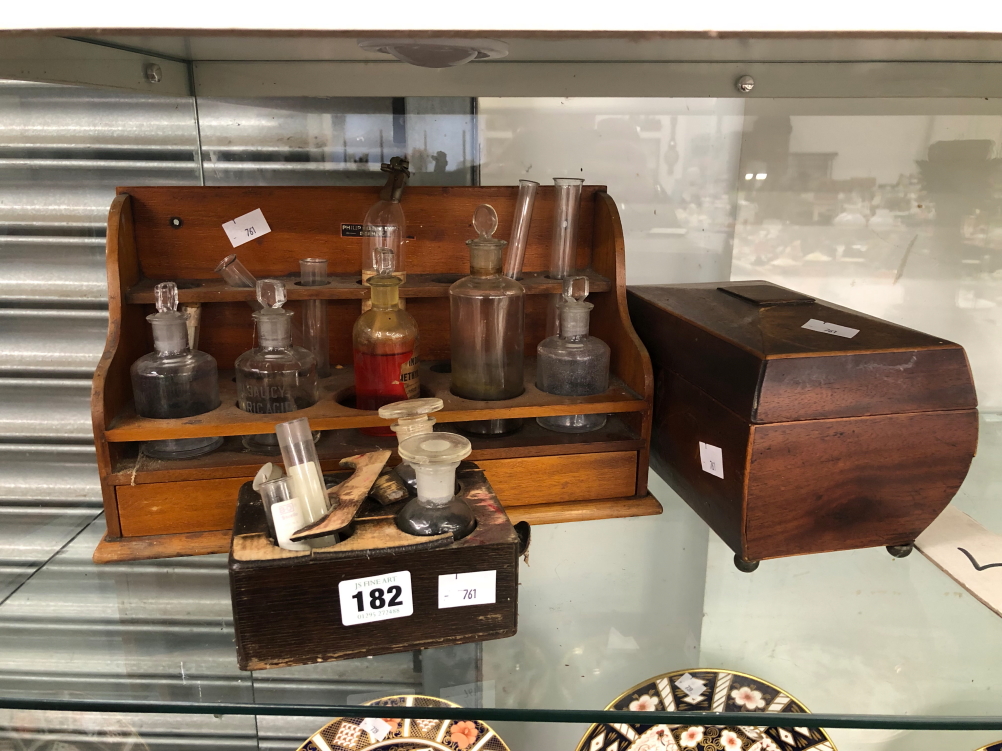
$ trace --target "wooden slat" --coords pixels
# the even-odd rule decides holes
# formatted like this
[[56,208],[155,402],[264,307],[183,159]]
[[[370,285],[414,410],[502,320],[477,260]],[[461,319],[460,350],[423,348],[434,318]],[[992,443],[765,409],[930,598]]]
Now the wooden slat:
[[[242,435],[273,432],[275,424],[305,416],[316,431],[389,425],[392,421],[379,418],[376,412],[355,409],[338,403],[352,393],[354,378],[352,368],[335,369],[331,377],[321,380],[321,400],[305,410],[268,416],[245,412],[236,406],[236,389],[231,372],[222,372],[220,378],[220,394],[222,405],[214,411],[198,416],[173,419],[155,419],[138,417],[131,408],[126,408],[105,433],[108,441],[115,442],[191,437]],[[458,398],[450,392],[450,374],[434,372],[431,363],[423,363],[420,375],[423,395],[440,397],[446,405],[436,416],[441,422],[460,422],[493,418],[531,418],[550,415],[632,412],[645,410],[648,404],[613,377],[609,391],[602,394],[582,397],[556,396],[539,391],[535,386],[534,361],[529,361],[525,370],[526,390],[521,396],[500,402],[477,402]]]
[[506,509],[513,524],[524,520],[531,525],[574,522],[653,515],[660,515],[663,511],[662,506],[654,496],[649,493],[639,497],[604,499],[600,500],[521,506]]
[[[299,276],[271,277],[281,279],[286,285],[288,300],[320,299],[349,299],[360,300],[368,296],[368,289],[360,284],[360,274],[330,275],[328,285],[319,287],[303,287],[298,284]],[[256,291],[252,288],[227,286],[222,279],[196,279],[192,280],[177,280],[180,303],[243,302],[255,299]],[[409,274],[406,283],[399,288],[401,298],[447,298],[452,284],[462,278],[462,274]],[[533,295],[558,293],[562,291],[562,281],[550,279],[544,272],[531,272],[520,279],[526,294]],[[143,279],[128,290],[125,299],[128,304],[153,304],[156,280]],[[588,277],[592,292],[609,291],[612,287],[611,280],[589,269],[578,272]]]
[[631,496],[635,494],[637,466],[637,451],[603,453],[479,461],[477,463],[483,470],[500,501],[508,509],[516,506]]
[[232,532],[225,530],[179,534],[169,534],[117,539],[105,537],[97,546],[92,557],[93,562],[99,564],[225,553],[229,550]]
[[[524,421],[522,428],[510,435],[497,437],[469,436],[473,446],[469,461],[537,456],[643,450],[647,444],[621,416],[611,415],[603,429],[586,433],[559,433],[544,429],[531,419]],[[253,476],[265,461],[280,462],[280,456],[255,453],[245,448],[239,435],[225,439],[223,446],[209,454],[189,459],[163,460],[137,454],[136,444],[115,444],[130,448],[129,455],[121,458],[107,479],[112,485],[131,485],[178,480],[210,479]],[[339,461],[357,454],[384,448],[395,450],[397,443],[396,437],[369,436],[354,430],[324,432],[316,446],[322,469],[328,471],[340,470]],[[459,425],[438,422],[438,430],[453,433]]]

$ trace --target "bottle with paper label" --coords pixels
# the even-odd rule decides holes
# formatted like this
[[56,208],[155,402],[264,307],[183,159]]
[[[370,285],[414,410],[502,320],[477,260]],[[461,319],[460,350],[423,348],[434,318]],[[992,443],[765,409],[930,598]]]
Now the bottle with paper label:
[[[358,318],[353,329],[353,354],[356,400],[356,408],[367,410],[376,410],[385,404],[417,397],[420,391],[418,367],[418,329],[415,319],[399,306],[399,291],[400,279],[393,274],[395,260],[392,250],[383,248],[376,251],[374,261],[379,273],[370,278],[372,307]],[[393,436],[392,431],[386,427],[361,429],[367,434]]]
[[288,477],[282,477],[277,479],[261,483],[259,489],[265,509],[270,532],[272,533],[279,547],[292,551],[310,551],[310,546],[304,542],[292,542],[289,537],[307,524],[302,511],[302,500],[291,495]]

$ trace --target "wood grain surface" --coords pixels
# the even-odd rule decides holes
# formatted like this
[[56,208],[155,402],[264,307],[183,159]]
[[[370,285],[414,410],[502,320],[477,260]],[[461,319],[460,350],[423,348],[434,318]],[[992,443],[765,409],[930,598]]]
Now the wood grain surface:
[[506,508],[525,505],[633,496],[636,491],[637,451],[613,452],[481,461],[477,462],[484,472],[501,502]]
[[125,537],[231,529],[238,490],[249,478],[226,478],[228,479],[182,481],[117,487],[118,513],[121,523],[121,534]]
[[783,423],[754,427],[748,483],[745,554],[749,559],[762,559],[803,553],[911,543],[948,505],[966,476],[977,447],[977,411],[964,410]]

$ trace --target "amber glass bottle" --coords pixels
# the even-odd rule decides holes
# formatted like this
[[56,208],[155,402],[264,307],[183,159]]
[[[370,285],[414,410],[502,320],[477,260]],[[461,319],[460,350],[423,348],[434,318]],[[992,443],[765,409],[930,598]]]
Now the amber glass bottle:
[[[357,319],[353,329],[353,351],[356,403],[358,409],[375,410],[387,403],[418,397],[419,393],[418,352],[418,331],[416,321],[399,304],[399,287],[401,280],[394,275],[394,253],[386,248],[374,251],[374,266],[378,273],[369,279],[372,306]],[[367,434],[392,436],[393,432],[387,427],[362,429]]]

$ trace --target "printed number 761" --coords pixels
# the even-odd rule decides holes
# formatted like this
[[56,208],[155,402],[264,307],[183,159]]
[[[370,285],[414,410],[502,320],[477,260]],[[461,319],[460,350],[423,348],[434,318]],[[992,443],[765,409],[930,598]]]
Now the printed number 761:
[[248,227],[244,229],[247,236],[252,236],[256,234],[256,229],[253,227]]

